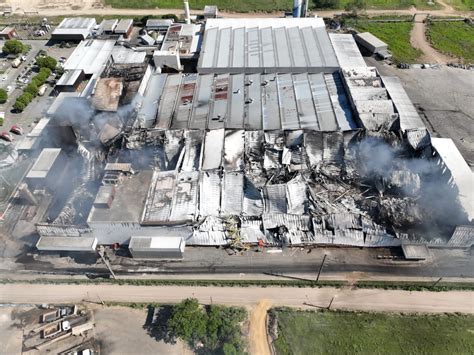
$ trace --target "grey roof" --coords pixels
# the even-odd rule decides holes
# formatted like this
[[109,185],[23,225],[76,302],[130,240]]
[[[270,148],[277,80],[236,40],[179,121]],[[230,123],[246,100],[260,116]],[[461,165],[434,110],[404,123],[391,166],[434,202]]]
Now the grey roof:
[[88,224],[101,223],[101,222],[122,223],[130,222],[131,223],[138,223],[140,218],[143,207],[143,203],[145,200],[152,176],[152,171],[141,171],[133,176],[131,179],[126,179],[120,184],[116,188],[114,200],[110,208],[105,209],[101,208],[92,207],[88,219]]
[[474,174],[452,140],[448,138],[431,138],[432,144],[445,166],[449,171],[451,175],[450,181],[457,187],[459,201],[467,216],[468,220],[473,221],[474,219]]
[[227,74],[207,75],[187,74],[168,74],[159,102],[158,117],[155,127],[161,129],[205,129],[214,130],[223,128],[253,130],[293,130],[304,129],[322,131],[352,130],[357,128],[352,116],[348,100],[338,73],[331,75],[300,73],[302,74],[248,74]]
[[402,243],[402,250],[406,259],[409,260],[424,260],[429,259],[430,255],[429,251],[426,245],[418,244],[410,244]]
[[149,251],[154,250],[158,251],[163,250],[170,250],[184,252],[185,242],[182,237],[164,236],[153,237],[141,236],[132,236],[129,243],[129,249],[135,252],[138,251]]
[[329,36],[337,58],[340,66],[343,67],[362,67],[367,66],[358,48],[353,36],[350,34],[342,34],[330,33]]
[[96,39],[94,40],[87,40],[83,41],[77,46],[64,65],[65,70],[83,70],[85,74],[100,74],[105,67],[110,57],[112,51],[117,40],[109,39],[111,40],[100,40]]
[[46,178],[49,172],[53,166],[59,156],[61,152],[61,148],[44,148],[40,154],[32,167],[26,176],[26,178]]
[[403,131],[415,129],[424,129],[426,128],[416,109],[411,101],[402,85],[401,80],[397,77],[389,77],[381,76],[385,88],[394,104],[400,119],[400,129]]
[[114,32],[118,34],[123,34],[127,33],[129,29],[133,24],[133,20],[131,19],[121,19],[118,23],[116,27]]
[[376,53],[383,50],[387,50],[388,46],[387,44],[369,32],[365,32],[363,33],[359,33],[355,35],[355,40],[361,45],[368,49],[374,53]]
[[59,86],[74,86],[77,82],[80,76],[83,71],[82,69],[74,69],[72,70],[65,70],[63,74],[57,82],[56,85]]
[[[148,34],[144,34],[139,37],[143,42],[145,44],[150,46],[155,44],[155,39],[149,35]],[[145,53],[147,52],[142,52]]]
[[75,17],[73,18],[64,18],[60,24],[52,31],[52,36],[81,36],[84,40],[90,34],[93,27],[96,26],[96,22],[95,18],[87,18]]
[[42,236],[38,241],[36,245],[36,249],[43,251],[95,251],[97,244],[97,238],[91,237],[67,237],[53,236],[55,237]]
[[308,72],[315,73],[336,71],[339,66],[333,49],[325,28],[324,21],[320,18],[302,18],[296,19],[288,18],[272,19],[268,18],[262,19],[257,18],[253,19],[207,19],[203,44],[198,64],[198,73],[296,73]]
[[144,63],[146,56],[146,51],[136,51],[132,49],[121,46],[115,46],[111,52],[114,63],[119,64],[139,64]]
[[117,19],[105,19],[101,22],[100,27],[100,29],[103,31],[109,32],[113,32],[117,26],[117,25],[119,22],[119,20]]
[[145,27],[148,29],[156,29],[167,28],[173,24],[174,20],[172,19],[148,19]]

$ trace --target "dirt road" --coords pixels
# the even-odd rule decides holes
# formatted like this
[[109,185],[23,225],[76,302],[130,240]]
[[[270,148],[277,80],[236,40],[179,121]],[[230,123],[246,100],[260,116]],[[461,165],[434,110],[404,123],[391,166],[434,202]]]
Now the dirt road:
[[266,321],[267,317],[267,313],[271,306],[270,300],[265,299],[261,299],[256,306],[254,306],[250,313],[249,341],[250,350],[250,354],[270,355],[271,353],[267,339],[267,325]]
[[415,17],[415,21],[411,32],[410,41],[412,46],[424,52],[420,59],[421,62],[430,63],[446,64],[447,63],[456,61],[456,59],[445,55],[441,53],[434,49],[428,41],[425,34],[426,30],[426,26],[424,21],[428,15],[425,14],[417,14]]
[[332,308],[374,311],[437,312],[453,312],[474,313],[474,292],[453,291],[449,292],[413,292],[393,290],[347,289],[323,288],[319,289],[307,288],[268,287],[264,288],[256,287],[199,287],[155,286],[83,285],[53,285],[31,284],[2,284],[0,288],[0,303],[51,303],[88,301],[97,302],[101,300],[123,302],[149,302],[174,303],[190,297],[197,298],[200,302],[205,304],[209,303],[242,306],[252,306],[265,299],[275,306],[284,306],[303,307],[308,304],[320,307],[326,307],[334,297]]

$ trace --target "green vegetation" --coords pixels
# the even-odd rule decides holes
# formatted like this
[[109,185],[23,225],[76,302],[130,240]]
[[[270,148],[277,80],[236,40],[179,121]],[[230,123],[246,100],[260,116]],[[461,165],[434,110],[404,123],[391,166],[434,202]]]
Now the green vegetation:
[[427,36],[433,47],[442,52],[457,58],[462,58],[465,63],[474,63],[474,27],[464,22],[429,22],[427,29]]
[[7,100],[8,98],[8,94],[6,90],[1,88],[0,89],[0,104],[4,104]]
[[274,343],[277,354],[405,354],[472,354],[474,350],[474,338],[471,333],[474,328],[474,315],[415,315],[380,313],[365,313],[338,311],[298,311],[287,309],[277,309],[270,311],[272,317],[276,317],[278,328],[278,337]]
[[[292,6],[292,0],[241,0],[237,1],[233,0],[217,0],[212,2],[214,4],[218,6],[219,10],[223,10],[239,12],[270,12],[291,10]],[[105,4],[117,8],[160,8],[181,9],[184,3],[180,0],[105,0]],[[192,9],[202,10],[205,5],[209,5],[209,1],[205,0],[192,0],[188,2]]]
[[38,88],[46,82],[52,71],[48,68],[45,67],[40,69],[39,73],[34,77],[32,78],[31,82],[27,85],[23,91],[22,95],[17,98],[13,106],[14,110],[18,112],[22,112],[34,98],[38,93]]
[[[39,278],[37,279],[20,281],[8,279],[0,279],[0,284],[25,282],[33,284],[73,284],[77,285],[90,284],[105,284],[124,285],[147,286],[162,286],[166,285],[206,287],[206,286],[223,287],[248,287],[252,286],[263,287],[296,287],[300,288],[305,287],[311,288],[332,287],[338,288],[348,286],[347,281],[325,280],[317,282],[310,280],[301,279],[293,280],[278,279],[272,280],[200,280],[170,279],[116,279],[118,280],[100,278],[95,280],[81,279],[45,279]],[[359,288],[380,289],[393,289],[413,291],[436,291],[467,290],[474,291],[474,283],[464,282],[440,282],[416,281],[359,281],[355,286]]]
[[393,55],[393,59],[395,63],[406,62],[415,62],[418,57],[423,53],[420,50],[413,48],[410,43],[410,34],[412,27],[412,22],[397,22],[393,23],[387,22],[370,22],[365,19],[360,20],[351,19],[346,21],[346,25],[353,26],[360,32],[370,32],[377,37],[388,44],[389,48]]
[[[293,0],[241,0],[237,1],[227,0],[216,0],[212,3],[217,5],[219,9],[224,11],[245,12],[267,12],[290,11],[292,8]],[[143,8],[182,9],[182,0],[105,0],[106,4],[116,8]],[[414,6],[420,9],[436,9],[441,7],[437,4],[428,6],[428,0],[363,0],[366,8],[385,9],[405,9]],[[342,9],[355,0],[310,0],[309,7],[315,9]],[[202,10],[210,2],[203,0],[190,0],[189,3],[192,9]],[[473,0],[452,0],[460,2],[464,1],[468,2]]]
[[157,327],[163,338],[168,339],[179,338],[188,343],[191,348],[195,350],[198,354],[242,354],[244,350],[244,346],[240,332],[240,323],[244,321],[246,317],[246,313],[244,309],[235,307],[226,307],[213,305],[204,307],[200,306],[196,299],[186,299],[180,303],[171,307],[171,313],[166,322],[165,328],[163,322],[158,323]]
[[16,55],[22,53],[28,49],[28,46],[24,45],[21,41],[17,40],[7,40],[4,45],[2,49],[3,52],[7,54],[14,54]]
[[446,3],[450,5],[457,10],[462,11],[474,11],[474,0],[445,0]]
[[57,63],[56,59],[50,56],[40,56],[36,58],[36,64],[37,64],[39,68],[48,68],[51,70],[55,70]]

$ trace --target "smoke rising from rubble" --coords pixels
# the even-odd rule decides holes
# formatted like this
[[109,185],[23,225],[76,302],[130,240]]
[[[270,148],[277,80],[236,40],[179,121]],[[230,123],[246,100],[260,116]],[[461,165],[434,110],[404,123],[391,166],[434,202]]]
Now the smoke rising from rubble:
[[457,191],[448,182],[449,176],[444,175],[434,159],[414,157],[408,149],[396,144],[392,146],[381,138],[368,137],[358,143],[355,148],[359,170],[362,179],[377,187],[380,193],[381,214],[390,221],[386,221],[400,227],[405,223],[419,224],[428,229],[428,238],[441,234],[444,228],[451,228],[456,225],[465,223],[467,219],[462,210],[457,199]]

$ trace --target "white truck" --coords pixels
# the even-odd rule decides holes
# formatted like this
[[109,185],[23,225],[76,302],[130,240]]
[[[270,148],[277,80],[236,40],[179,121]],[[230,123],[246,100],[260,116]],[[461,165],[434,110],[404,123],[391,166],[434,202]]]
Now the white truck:
[[13,68],[17,68],[21,63],[21,59],[19,58],[15,58],[12,62],[12,66]]

